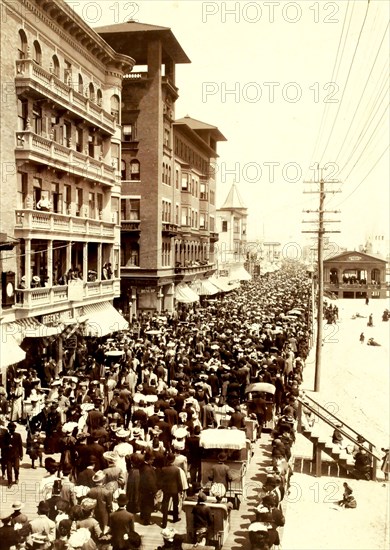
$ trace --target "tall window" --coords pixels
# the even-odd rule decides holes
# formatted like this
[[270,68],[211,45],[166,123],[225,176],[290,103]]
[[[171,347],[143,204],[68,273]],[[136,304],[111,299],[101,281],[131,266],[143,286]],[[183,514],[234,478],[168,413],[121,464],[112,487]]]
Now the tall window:
[[126,180],[126,162],[123,160],[121,160],[121,180]]
[[222,232],[227,232],[228,230],[228,222],[225,220],[223,220],[222,223]]
[[19,29],[19,46],[18,51],[19,55],[19,59],[26,59],[27,57],[27,52],[28,46],[27,37],[25,31],[21,29],[20,31]]
[[119,153],[120,155],[119,145],[117,144],[112,144],[111,147],[111,152],[112,166],[117,170],[119,170]]
[[102,105],[102,101],[103,101],[102,97],[102,93],[100,89],[97,89],[96,98],[97,103],[100,107]]
[[187,191],[188,189],[188,183],[189,175],[187,173],[183,173],[182,176],[182,183],[181,187],[183,191]]
[[51,200],[53,212],[58,213],[62,213],[62,201],[61,196],[59,192],[59,184],[53,182],[51,185]]
[[103,213],[103,195],[102,193],[98,193],[96,194],[97,202],[97,209],[99,217],[99,219],[102,219]]
[[140,180],[140,164],[138,160],[135,159],[130,162],[131,180],[136,180],[134,181]]
[[42,55],[41,48],[39,42],[35,40],[33,44],[33,61],[39,65],[41,64],[42,59]]
[[114,94],[111,98],[111,115],[113,115],[114,116],[117,123],[120,123],[120,103],[119,96]]
[[124,124],[122,130],[123,138],[122,136],[123,141],[128,142],[134,141],[135,139],[135,125],[136,124],[133,123],[129,124]]
[[76,130],[76,150],[79,152],[83,152],[83,131],[82,129],[77,127]]
[[26,202],[28,191],[28,174],[24,172],[18,172],[17,176],[18,188],[18,208],[24,209],[25,208],[31,208],[31,205],[27,205]]
[[63,210],[65,214],[70,214],[71,212],[71,186],[67,184],[65,184],[64,187],[64,210]]
[[131,199],[129,200],[130,206],[130,220],[132,220],[136,221],[140,220],[140,199]]
[[23,99],[18,98],[17,106],[18,112],[18,131],[22,131],[26,130],[28,113],[28,104],[27,100],[23,98]]
[[71,85],[72,77],[72,66],[70,62],[66,60],[64,62],[64,82],[69,85]]
[[59,61],[57,55],[53,55],[51,63],[51,70],[54,75],[58,77],[60,76],[60,66]]
[[79,74],[78,77],[78,92],[81,94],[83,94],[83,79],[81,74]]
[[205,182],[201,182],[200,185],[200,199],[207,200],[207,191],[206,184]]
[[42,192],[42,182],[41,178],[39,178],[33,177],[33,208],[35,209],[37,204],[41,198]]
[[206,230],[207,229],[206,224],[206,215],[204,213],[200,213],[199,218],[199,228],[202,229]]
[[94,85],[91,83],[90,82],[88,89],[88,96],[90,100],[90,101],[94,102],[95,100],[95,92]]
[[91,192],[89,192],[89,218],[95,218],[96,209],[95,198],[95,194]]
[[36,134],[40,135],[42,132],[42,110],[40,106],[36,101],[33,105],[33,130]]
[[76,197],[76,216],[80,216],[82,215],[83,203],[83,189],[81,188],[77,188]]

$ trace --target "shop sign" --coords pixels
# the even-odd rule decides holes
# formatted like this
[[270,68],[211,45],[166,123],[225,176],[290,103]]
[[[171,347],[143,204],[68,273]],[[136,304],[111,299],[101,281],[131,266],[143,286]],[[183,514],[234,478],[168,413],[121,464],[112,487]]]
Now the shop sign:
[[144,288],[139,290],[140,294],[152,294],[156,292],[156,289],[154,288]]
[[70,310],[66,310],[68,311],[57,312],[41,316],[41,321],[44,325],[49,326],[53,326],[57,325],[63,321],[63,320],[70,319],[72,316],[72,311]]
[[349,256],[348,259],[350,261],[358,261],[362,259],[362,257],[360,256],[354,255],[356,256]]

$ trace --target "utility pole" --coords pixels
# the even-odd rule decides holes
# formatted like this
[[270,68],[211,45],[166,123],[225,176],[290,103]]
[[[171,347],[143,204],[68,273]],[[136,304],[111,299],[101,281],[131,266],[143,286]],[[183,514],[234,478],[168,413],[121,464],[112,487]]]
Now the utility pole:
[[[317,163],[317,172],[319,177],[319,181],[309,181],[303,182],[308,184],[319,183],[319,191],[306,191],[303,193],[314,193],[319,194],[319,207],[317,211],[309,210],[303,211],[307,213],[312,212],[318,212],[318,220],[303,220],[303,223],[315,223],[319,225],[316,230],[301,231],[304,233],[313,233],[317,234],[317,272],[317,328],[316,347],[315,370],[315,384],[314,391],[318,392],[320,389],[321,366],[322,358],[323,328],[323,310],[324,288],[324,273],[323,269],[324,251],[324,233],[338,233],[341,231],[329,231],[325,229],[325,223],[336,222],[340,220],[324,219],[324,213],[334,214],[340,211],[328,211],[324,209],[326,196],[325,183],[339,183],[339,180],[329,180],[325,181],[323,177],[323,172],[324,168],[320,169]],[[333,193],[341,191],[329,190],[327,192]]]

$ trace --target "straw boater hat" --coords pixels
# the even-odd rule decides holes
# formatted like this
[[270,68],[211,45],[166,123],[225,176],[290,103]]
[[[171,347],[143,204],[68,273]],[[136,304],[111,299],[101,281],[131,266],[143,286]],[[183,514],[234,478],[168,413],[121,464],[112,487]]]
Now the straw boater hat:
[[83,508],[88,511],[92,510],[96,507],[97,503],[97,501],[98,500],[87,497],[88,498],[84,498],[81,503],[82,508]]
[[103,457],[107,462],[111,463],[115,463],[118,458],[118,456],[116,452],[111,451],[107,451],[103,453]]
[[121,428],[117,431],[116,432],[116,436],[119,438],[123,439],[129,436],[131,431]]
[[105,475],[103,471],[100,470],[96,472],[92,478],[92,481],[95,483],[100,483],[104,481],[105,477]]
[[17,501],[12,504],[12,509],[15,511],[21,510],[23,508],[23,504],[19,501]]

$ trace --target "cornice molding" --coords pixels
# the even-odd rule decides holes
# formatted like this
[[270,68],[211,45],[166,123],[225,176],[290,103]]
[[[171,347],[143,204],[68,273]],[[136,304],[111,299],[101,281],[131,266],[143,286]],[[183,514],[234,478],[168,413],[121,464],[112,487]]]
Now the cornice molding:
[[[106,73],[107,64],[114,65],[122,75],[131,71],[136,61],[130,57],[123,54],[119,54],[85,23],[65,2],[56,0],[19,0],[20,4],[24,9],[23,19],[31,24],[31,18],[29,22],[24,14],[30,14],[42,22],[51,29],[63,40],[73,47],[72,48],[93,65],[99,68],[102,72]],[[3,0],[8,9],[16,14],[20,17],[22,15],[18,11],[15,4],[15,0]],[[34,27],[39,30],[38,23]]]

